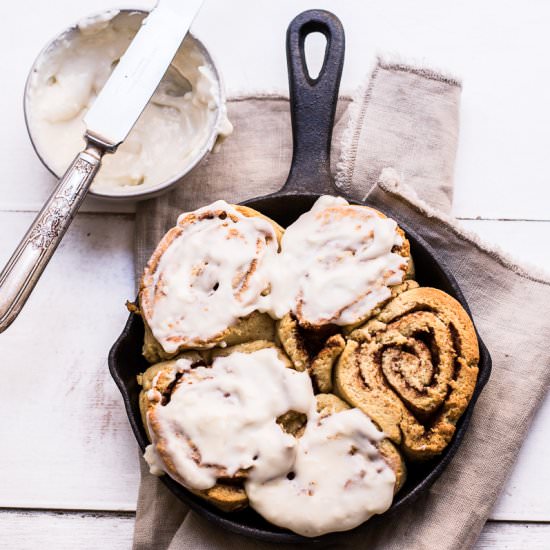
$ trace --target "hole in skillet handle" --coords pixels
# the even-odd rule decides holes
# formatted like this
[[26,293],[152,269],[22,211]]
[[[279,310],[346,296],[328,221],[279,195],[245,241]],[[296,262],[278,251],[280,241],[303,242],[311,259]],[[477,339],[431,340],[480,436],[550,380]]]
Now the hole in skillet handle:
[[[311,10],[298,15],[291,23],[287,32],[287,52],[293,137],[293,160],[287,181],[283,189],[271,195],[249,200],[245,204],[262,212],[284,226],[290,224],[302,213],[309,210],[320,194],[343,194],[334,185],[330,172],[330,152],[335,111],[344,57],[344,33],[341,23],[333,14],[322,10]],[[131,426],[142,451],[148,443],[141,419],[138,400],[140,388],[135,376],[149,367],[141,353],[144,331],[143,322],[139,315],[132,312],[122,333],[109,354],[109,369],[122,394]],[[334,533],[313,539],[308,539],[268,523],[251,509],[230,513],[222,512],[190,492],[167,476],[160,479],[175,495],[203,517],[230,531],[259,540],[282,543],[326,543],[339,541],[351,532]],[[387,521],[388,515],[411,503],[437,479],[459,446],[466,430],[475,402],[490,375],[491,359],[480,338],[480,371],[474,394],[467,410],[458,423],[455,435],[449,446],[441,456],[427,463],[410,468],[408,482],[397,495],[390,510],[383,515],[374,517],[352,531],[357,532],[374,527],[380,522]],[[419,235],[400,220],[396,220],[407,233],[416,262],[419,282],[424,285],[437,287],[452,295],[468,310],[468,306],[454,278],[437,258],[433,250]],[[308,75],[304,46],[307,35],[314,32],[322,32],[327,40],[325,56],[320,73],[315,80]]]
[[306,35],[304,46],[308,74],[314,81],[319,75],[326,53],[327,40],[324,34],[317,32]]

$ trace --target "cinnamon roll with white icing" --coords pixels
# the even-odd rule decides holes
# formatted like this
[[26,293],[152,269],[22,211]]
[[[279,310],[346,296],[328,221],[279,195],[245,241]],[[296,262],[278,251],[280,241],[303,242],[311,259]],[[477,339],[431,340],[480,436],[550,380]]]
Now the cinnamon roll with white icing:
[[410,246],[403,232],[394,221],[374,209],[364,206],[349,205],[343,198],[322,196],[314,205],[310,211],[302,214],[299,219],[287,228],[281,242],[281,251],[278,270],[274,273],[270,302],[272,315],[279,319],[290,312],[302,327],[314,329],[328,325],[346,326],[359,324],[370,317],[374,309],[392,297],[392,286],[402,284],[411,268]]
[[308,374],[294,371],[283,352],[272,343],[259,341],[212,352],[187,352],[177,359],[151,367],[141,378],[143,388],[140,399],[140,406],[151,442],[145,456],[153,473],[161,474],[165,472],[181,484],[224,510],[235,510],[247,505],[247,497],[241,482],[245,479],[262,480],[286,474],[294,462],[296,440],[277,420],[290,411],[301,414],[308,414],[312,408],[313,393]]
[[393,444],[386,439],[369,418],[358,409],[352,409],[343,401],[331,394],[318,394],[316,398],[316,413],[311,414],[307,423],[300,433],[297,446],[296,457],[291,471],[286,475],[260,482],[252,479],[246,481],[245,486],[251,506],[270,522],[308,537],[318,536],[331,532],[349,530],[361,524],[375,514],[383,513],[390,507],[394,495],[403,484],[406,473],[403,460]]
[[276,223],[250,208],[230,205],[224,201],[216,201],[210,205],[180,216],[175,227],[168,231],[155,250],[146,267],[140,284],[139,297],[140,308],[145,324],[144,354],[150,363],[168,359],[185,349],[205,349],[259,339],[273,339],[274,326],[268,315],[259,313],[267,299],[271,288],[270,264],[278,252],[282,230]]
[[[162,396],[161,402],[168,403],[178,375],[177,360],[172,360],[157,364],[151,367],[143,374],[138,376],[138,382],[142,387],[139,398],[139,405],[143,423],[148,438],[151,443],[151,434],[148,427],[147,414],[151,406],[151,399],[158,393]],[[231,478],[220,478],[213,487],[203,491],[192,491],[224,511],[235,511],[248,506],[248,500],[242,484],[244,477],[242,472],[238,472]],[[149,464],[151,472],[160,475],[165,473],[165,465],[151,446],[147,448],[145,457]],[[205,352],[186,352],[178,357],[190,362],[193,366],[206,365],[208,358]]]

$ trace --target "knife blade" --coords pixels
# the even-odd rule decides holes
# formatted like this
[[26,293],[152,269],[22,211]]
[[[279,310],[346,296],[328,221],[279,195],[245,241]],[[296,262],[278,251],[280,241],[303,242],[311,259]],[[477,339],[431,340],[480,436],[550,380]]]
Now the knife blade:
[[87,136],[107,149],[114,149],[125,139],[149,101],[170,64],[202,5],[204,0],[159,0],[153,10],[143,22],[141,27],[84,118]]

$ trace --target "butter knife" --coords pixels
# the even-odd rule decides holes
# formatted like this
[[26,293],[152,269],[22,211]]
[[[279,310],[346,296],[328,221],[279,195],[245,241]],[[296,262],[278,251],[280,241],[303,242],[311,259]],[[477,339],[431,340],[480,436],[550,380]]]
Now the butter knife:
[[76,157],[39,213],[0,274],[0,332],[4,331],[17,317],[73,219],[101,165],[103,154],[114,153],[127,136],[152,96],[188,31],[204,0],[159,0],[155,7],[143,22],[141,27],[83,120],[87,129],[85,134],[86,146]]

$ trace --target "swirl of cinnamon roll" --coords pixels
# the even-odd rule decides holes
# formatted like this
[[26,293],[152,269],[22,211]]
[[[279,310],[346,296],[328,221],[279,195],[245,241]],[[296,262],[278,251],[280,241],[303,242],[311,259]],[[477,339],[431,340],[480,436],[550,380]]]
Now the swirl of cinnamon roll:
[[289,312],[295,317],[301,326],[313,329],[332,324],[342,326],[359,324],[369,318],[375,308],[391,297],[391,287],[402,283],[411,266],[409,244],[403,232],[392,219],[369,207],[350,205],[342,198],[323,196],[314,205],[311,210],[305,213],[287,228],[281,242],[281,251],[278,270],[274,275],[271,298],[271,312],[274,317],[281,318]]
[[[301,326],[296,318],[291,314],[286,314],[277,324],[277,335],[285,351],[292,362],[295,369],[299,371],[307,370],[311,376],[314,389],[319,392],[328,393],[333,391],[333,368],[345,347],[345,339],[336,325],[327,325],[313,329]],[[402,284],[391,287],[391,297],[395,297],[401,293],[419,286],[414,280],[406,280]],[[373,310],[372,315],[376,315],[381,310],[381,306]],[[350,332],[354,327],[346,327],[346,332]]]
[[170,358],[184,349],[203,349],[265,338],[272,339],[274,327],[269,317],[258,312],[270,291],[271,279],[268,264],[277,255],[282,229],[272,221],[250,208],[230,205],[222,200],[194,211],[182,214],[173,228],[162,239],[148,262],[141,280],[139,295],[140,308],[146,327],[144,354],[151,363]]
[[388,437],[399,446],[410,459],[419,460],[428,459],[442,452],[449,443],[455,431],[456,424],[468,405],[475,387],[478,372],[479,352],[476,334],[471,320],[460,304],[453,298],[438,289],[421,287],[409,290],[392,299],[377,316],[352,333],[335,369],[336,392],[350,404],[359,408],[375,421]]

